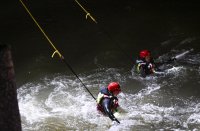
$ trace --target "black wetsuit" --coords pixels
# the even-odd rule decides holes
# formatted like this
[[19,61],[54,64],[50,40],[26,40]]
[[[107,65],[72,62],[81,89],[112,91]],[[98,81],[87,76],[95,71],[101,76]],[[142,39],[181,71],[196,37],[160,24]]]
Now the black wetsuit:
[[115,99],[117,101],[118,100],[117,97],[113,96],[113,94],[109,92],[107,88],[103,88],[100,90],[100,94],[101,93],[105,95],[110,97],[103,97],[99,104],[100,104],[100,108],[101,108],[104,110],[99,109],[102,111],[104,111],[102,112],[106,114],[104,115],[106,115],[113,121],[117,121],[119,124],[119,122],[115,117],[113,114],[113,109],[116,109],[117,108],[114,102]]
[[136,68],[135,66],[137,73],[139,73],[142,77],[146,77],[148,75],[153,74],[153,69],[157,68],[155,66],[154,60],[152,59],[151,58],[150,62],[147,62],[143,59],[139,59],[137,60],[136,61]]
[[151,59],[150,62],[147,62],[143,59],[137,59],[136,62],[135,68],[136,72],[142,76],[142,77],[146,77],[148,75],[152,74],[156,72],[158,73],[159,72],[163,72],[161,71],[165,70],[166,67],[160,67],[162,66],[173,62],[177,59],[175,58],[170,58],[166,59],[161,61],[162,60],[158,60],[154,61],[155,60]]

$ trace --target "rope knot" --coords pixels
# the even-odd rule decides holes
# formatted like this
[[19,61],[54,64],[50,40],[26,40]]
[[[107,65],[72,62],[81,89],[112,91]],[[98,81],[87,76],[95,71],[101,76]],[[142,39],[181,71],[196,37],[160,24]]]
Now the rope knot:
[[53,58],[55,54],[58,54],[61,59],[65,59],[64,58],[60,53],[58,50],[55,50],[51,57]]
[[87,16],[91,17],[90,13],[88,12],[86,15],[86,19],[89,17]]

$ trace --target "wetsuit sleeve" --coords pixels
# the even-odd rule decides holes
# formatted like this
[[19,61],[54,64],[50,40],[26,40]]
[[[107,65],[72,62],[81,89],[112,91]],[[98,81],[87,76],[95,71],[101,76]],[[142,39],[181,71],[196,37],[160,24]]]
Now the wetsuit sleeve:
[[106,114],[112,121],[116,120],[116,119],[111,110],[111,101],[112,103],[111,99],[107,98],[106,98],[102,100],[102,105]]

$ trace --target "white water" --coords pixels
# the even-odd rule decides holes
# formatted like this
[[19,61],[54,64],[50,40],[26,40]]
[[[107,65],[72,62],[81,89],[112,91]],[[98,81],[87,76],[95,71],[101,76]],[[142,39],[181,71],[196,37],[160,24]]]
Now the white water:
[[[19,106],[22,120],[23,131],[50,131],[81,130],[98,130],[102,131],[109,130],[113,131],[130,130],[196,130],[200,130],[200,104],[198,99],[190,97],[174,96],[177,92],[177,87],[179,87],[181,81],[184,81],[188,74],[188,68],[184,66],[176,66],[166,71],[166,75],[158,77],[156,76],[152,76],[145,78],[141,78],[137,76],[133,76],[128,72],[124,74],[122,69],[108,68],[110,69],[103,68],[80,75],[80,77],[96,98],[99,87],[107,85],[110,81],[115,80],[119,81],[122,86],[122,92],[119,96],[119,103],[123,111],[117,117],[122,124],[117,125],[113,125],[110,119],[97,112],[96,108],[96,104],[94,100],[84,88],[77,79],[71,76],[67,76],[59,74],[43,78],[37,82],[27,83],[22,86],[18,89]],[[125,83],[130,83],[134,80],[142,84],[138,86],[133,83],[126,87]],[[134,91],[136,86],[140,89],[134,93],[130,93],[129,89]],[[197,70],[199,73],[199,68]]]

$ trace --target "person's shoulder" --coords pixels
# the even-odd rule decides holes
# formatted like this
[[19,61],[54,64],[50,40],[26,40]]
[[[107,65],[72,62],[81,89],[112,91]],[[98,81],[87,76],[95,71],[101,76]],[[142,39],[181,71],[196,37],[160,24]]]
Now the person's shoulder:
[[107,88],[105,87],[100,87],[100,92],[106,92],[107,90]]
[[136,64],[143,63],[145,62],[141,59],[137,59],[136,62]]

